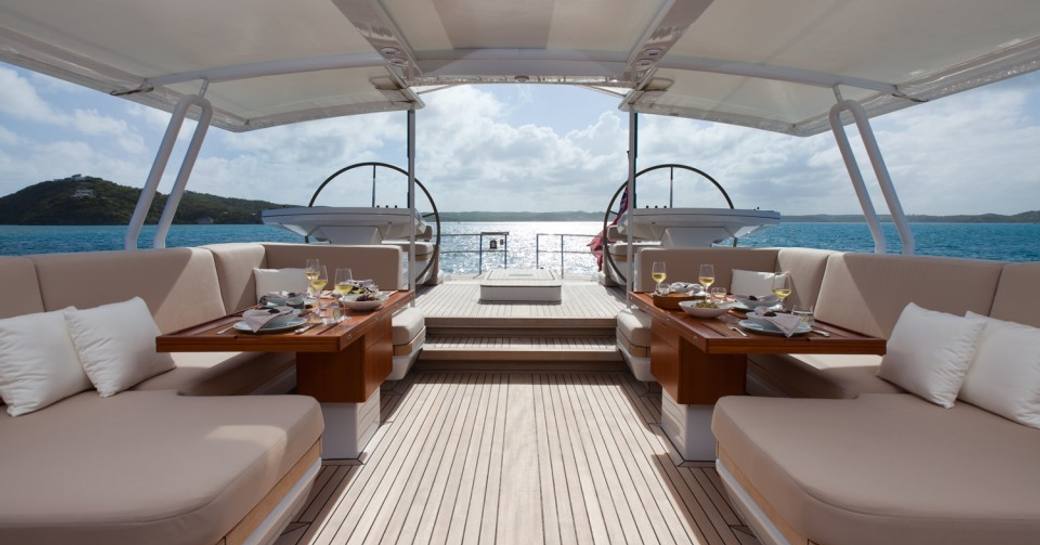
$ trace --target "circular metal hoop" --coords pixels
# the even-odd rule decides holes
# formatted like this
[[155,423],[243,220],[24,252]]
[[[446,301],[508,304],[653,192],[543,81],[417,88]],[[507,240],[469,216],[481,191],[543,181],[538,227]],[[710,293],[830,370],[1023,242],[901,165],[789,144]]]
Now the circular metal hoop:
[[[426,275],[440,255],[441,239],[441,219],[436,204],[427,188],[416,178],[414,184],[423,192],[433,209],[430,213],[423,214],[424,219],[433,216],[436,227],[436,236],[433,257],[415,278],[419,279]],[[408,177],[407,171],[395,165],[381,162],[360,162],[348,166],[336,171],[322,182],[314,192],[307,206],[312,208],[318,197],[325,187],[342,174],[354,169],[366,167],[390,169]],[[309,242],[309,237],[305,237],[305,242]]]
[[[640,176],[655,171],[665,169],[677,169],[689,171],[697,174],[711,182],[722,195],[730,209],[734,209],[734,204],[727,192],[718,181],[704,171],[688,165],[673,163],[666,163],[645,168],[635,174],[633,188],[633,196],[635,196],[636,183]],[[609,242],[606,238],[608,223],[612,214],[616,216],[618,213],[612,210],[619,197],[626,189],[627,181],[622,183],[612,197],[604,215],[602,231],[604,235],[603,247],[604,261],[617,276],[626,284],[628,279],[615,262],[609,250]],[[733,242],[734,247],[738,244],[735,238]],[[629,209],[634,208],[630,202]]]

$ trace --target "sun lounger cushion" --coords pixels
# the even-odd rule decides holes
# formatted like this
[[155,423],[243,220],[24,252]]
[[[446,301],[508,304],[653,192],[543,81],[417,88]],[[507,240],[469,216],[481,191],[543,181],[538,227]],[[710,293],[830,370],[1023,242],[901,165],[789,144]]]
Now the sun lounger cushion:
[[618,313],[617,320],[617,326],[618,330],[632,345],[644,347],[649,347],[651,338],[651,320],[650,316],[640,311],[632,309],[623,309]]
[[226,312],[222,301],[212,252],[196,248],[172,248],[174,249],[36,255],[32,256],[39,278],[43,301],[47,310],[55,310],[67,307],[90,308],[139,296],[145,301],[161,331],[167,333],[225,316]]
[[25,314],[42,312],[45,310],[34,265],[30,259],[19,257],[0,257],[0,302],[0,318],[6,318]]
[[1006,264],[1002,271],[994,299],[990,316],[1002,320],[1011,321],[1040,328],[1040,292],[1037,288],[1040,283],[1040,262]]
[[831,545],[971,545],[985,544],[1018,545],[1035,544],[1040,533],[1040,475],[1035,454],[1040,451],[1040,432],[963,403],[946,410],[908,394],[886,395],[867,394],[853,400],[783,399],[752,397],[725,397],[716,405],[712,425],[724,466],[755,489],[748,493],[769,505],[763,509],[812,542]]
[[865,393],[905,393],[902,389],[878,377],[877,373],[882,356],[870,355],[827,355],[797,354],[789,355],[751,354],[749,358],[748,375],[750,392],[761,395],[820,398],[854,398]]
[[175,364],[174,369],[147,380],[135,386],[134,390],[174,390],[184,395],[210,396],[219,395],[237,395],[254,393],[276,383],[293,372],[295,364],[295,355],[291,353],[246,353],[224,352],[201,352],[197,353],[172,353]]
[[324,424],[317,401],[304,396],[185,397],[172,392],[128,392],[102,400],[95,392],[82,393],[39,412],[16,418],[0,415],[0,483],[0,543],[103,545],[119,544],[184,545],[215,544],[265,497],[278,481],[319,440]]
[[411,342],[425,327],[424,316],[418,308],[410,307],[399,312],[392,317],[392,341],[393,345],[398,346],[405,345]]

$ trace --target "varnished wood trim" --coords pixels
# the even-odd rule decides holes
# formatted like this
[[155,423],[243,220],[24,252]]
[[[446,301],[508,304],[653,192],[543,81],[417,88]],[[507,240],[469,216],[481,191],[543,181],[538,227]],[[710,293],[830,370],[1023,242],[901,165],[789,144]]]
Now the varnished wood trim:
[[719,458],[733,477],[754,501],[771,522],[784,536],[792,545],[810,545],[808,538],[795,530],[793,526],[780,516],[776,510],[754,486],[737,465],[729,454],[720,445],[717,450]]
[[320,459],[320,453],[321,439],[319,439],[289,470],[275,486],[217,545],[241,545],[259,526],[269,515],[307,471],[312,466]]

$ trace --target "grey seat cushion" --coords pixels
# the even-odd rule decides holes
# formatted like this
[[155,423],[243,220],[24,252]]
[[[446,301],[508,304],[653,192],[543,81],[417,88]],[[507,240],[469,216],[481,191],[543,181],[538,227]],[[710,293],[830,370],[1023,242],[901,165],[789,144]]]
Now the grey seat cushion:
[[171,391],[127,391],[103,400],[94,392],[81,393],[44,410],[20,417],[0,416],[0,483],[0,543],[107,545],[113,544],[186,545],[215,544],[256,505],[320,438],[324,424],[319,406],[311,397],[295,396],[186,397]]
[[973,545],[995,543],[1006,545],[1035,544],[1040,533],[1040,473],[1037,469],[1037,454],[1040,450],[1040,430],[1023,426],[964,403],[947,410],[908,394],[865,394],[856,399],[783,399],[752,397],[725,397],[715,407],[712,426],[723,462],[742,475],[788,526],[815,543],[834,545]]

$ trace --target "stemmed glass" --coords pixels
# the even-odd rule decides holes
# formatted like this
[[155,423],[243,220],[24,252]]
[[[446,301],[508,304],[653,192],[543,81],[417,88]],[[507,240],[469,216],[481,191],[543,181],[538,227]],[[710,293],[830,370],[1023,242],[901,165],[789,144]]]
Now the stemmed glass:
[[715,281],[715,271],[712,264],[701,264],[699,270],[698,281],[703,287],[704,291],[709,291],[711,286]]
[[667,277],[665,261],[656,261],[652,263],[651,277],[656,283],[656,287],[655,289],[657,293],[661,293],[661,284]]
[[328,282],[328,275],[326,266],[320,265],[317,269],[317,273],[312,275],[308,274],[310,288],[311,288],[315,297],[320,297],[322,291]]
[[783,309],[786,300],[792,292],[790,285],[788,274],[777,274],[773,276],[772,287],[772,292],[780,300],[780,304]]
[[304,271],[309,286],[317,278],[320,273],[321,267],[320,260],[316,259],[307,259]]
[[722,304],[726,300],[727,294],[727,289],[723,287],[716,286],[711,288],[709,292],[712,299],[717,304]]
[[353,277],[351,268],[337,268],[335,274],[334,292],[338,295],[346,295],[352,288]]

